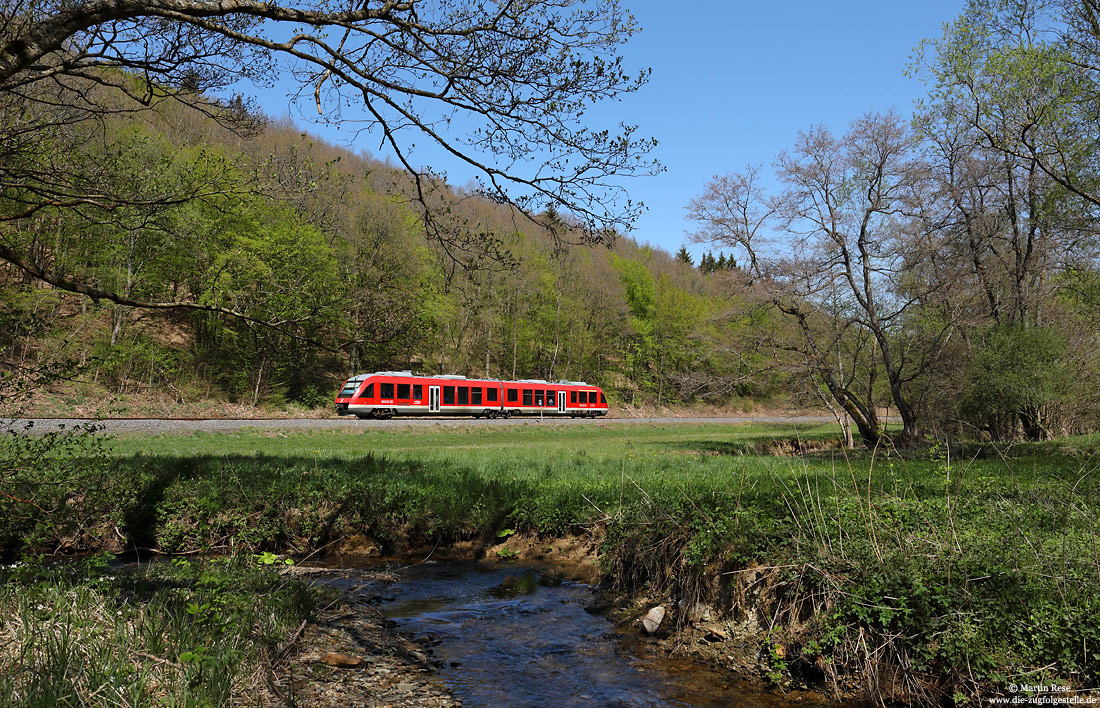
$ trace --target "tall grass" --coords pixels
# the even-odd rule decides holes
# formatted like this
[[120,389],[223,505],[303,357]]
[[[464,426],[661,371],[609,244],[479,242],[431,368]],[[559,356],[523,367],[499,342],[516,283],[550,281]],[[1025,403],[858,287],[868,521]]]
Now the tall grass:
[[47,568],[31,560],[0,575],[0,706],[197,706],[270,704],[277,690],[270,682],[270,662],[280,641],[285,641],[313,608],[316,592],[298,581],[284,578],[245,559],[184,560],[111,570],[101,558]]

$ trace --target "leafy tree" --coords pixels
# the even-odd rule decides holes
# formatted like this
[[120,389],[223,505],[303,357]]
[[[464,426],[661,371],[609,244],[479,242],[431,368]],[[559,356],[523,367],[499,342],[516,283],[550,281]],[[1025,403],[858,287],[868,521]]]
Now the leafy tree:
[[[1073,0],[1027,3],[1004,0],[975,0],[932,46],[928,61],[919,66],[933,86],[916,119],[942,202],[945,238],[936,268],[953,275],[945,288],[922,302],[921,320],[953,318],[969,332],[983,333],[971,348],[959,343],[942,374],[944,399],[929,408],[933,419],[958,408],[960,398],[969,401],[963,418],[995,437],[1043,437],[1052,425],[1053,415],[1083,401],[1077,390],[1065,389],[1057,403],[1019,410],[1000,395],[1016,386],[1025,370],[1007,360],[992,370],[980,371],[966,361],[972,356],[981,361],[1006,356],[1012,348],[1027,348],[1042,331],[1061,339],[1059,361],[1086,361],[1093,346],[1074,336],[1059,299],[1074,280],[1063,276],[1068,271],[1092,269],[1097,257],[1097,204],[1092,197],[1098,183],[1095,99],[1100,95],[1084,19],[1090,3]],[[967,377],[976,374],[989,386],[990,396],[978,395]]]
[[1100,95],[1100,30],[1095,0],[1049,0],[1026,2],[1019,0],[974,0],[939,40],[928,43],[933,50],[924,66],[933,81],[930,103],[956,105],[959,115],[980,135],[985,146],[1024,161],[1069,192],[1074,193],[1093,209],[1100,206],[1100,113],[1096,109]]
[[1052,420],[1052,407],[1062,402],[1069,392],[1070,372],[1065,365],[1066,341],[1051,329],[1011,325],[989,327],[977,337],[975,348],[964,368],[964,385],[959,411],[971,424],[998,439],[1012,439],[1019,428],[1028,440],[1043,440],[1053,437]]
[[631,336],[625,344],[624,361],[627,374],[635,386],[645,391],[655,390],[656,383],[650,369],[656,347],[655,336],[655,321],[657,293],[655,280],[647,267],[640,260],[615,258],[613,262],[630,309],[629,326]]
[[656,402],[658,406],[668,403],[671,398],[669,388],[684,375],[689,375],[700,369],[707,357],[706,350],[708,343],[704,337],[702,327],[708,310],[704,301],[676,285],[668,275],[662,274],[656,280],[656,296],[653,312],[653,333],[657,386]]
[[[299,79],[298,100],[315,105],[321,119],[377,134],[412,180],[399,189],[419,202],[421,227],[453,254],[481,239],[476,225],[465,222],[442,176],[414,166],[409,150],[416,139],[431,141],[480,176],[477,190],[537,221],[550,208],[568,216],[582,239],[601,242],[632,223],[642,206],[628,199],[619,177],[654,173],[660,167],[646,157],[655,142],[637,137],[633,126],[621,125],[615,131],[589,128],[581,119],[591,104],[637,90],[647,82],[647,72],[629,77],[617,52],[638,27],[616,1],[542,0],[504,4],[479,0],[452,4],[411,0],[389,0],[341,9],[309,0],[298,5],[244,0],[216,3],[186,0],[81,0],[77,2],[12,0],[0,12],[0,223],[17,224],[38,214],[72,210],[109,213],[121,207],[153,208],[218,194],[219,188],[196,178],[163,193],[140,183],[123,184],[104,181],[101,166],[78,150],[106,116],[145,111],[169,101],[181,102],[239,131],[254,129],[257,121],[244,99],[219,100],[211,96],[242,79],[266,81],[279,71]],[[223,306],[188,299],[153,301],[123,296],[111,288],[89,284],[86,272],[62,268],[23,250],[6,229],[0,231],[0,259],[56,287],[129,306],[195,309],[242,315]]]
[[[892,440],[899,445],[911,445],[919,439],[919,408],[908,387],[936,361],[948,329],[935,334],[915,356],[907,344],[908,311],[941,287],[942,272],[926,271],[932,277],[917,281],[906,276],[938,252],[943,232],[933,214],[934,196],[929,193],[927,171],[915,147],[914,138],[897,114],[869,114],[853,122],[845,136],[837,137],[823,127],[799,134],[795,148],[777,159],[778,178],[787,188],[773,199],[762,192],[756,168],[713,180],[690,206],[691,217],[701,225],[696,238],[743,250],[749,257],[749,275],[759,284],[760,294],[795,325],[795,337],[776,340],[773,330],[761,333],[779,355],[794,352],[798,364],[816,377],[855,424],[865,445],[875,447],[885,435],[878,418],[875,386],[868,386],[862,394],[851,386],[834,354],[857,342],[867,358],[860,367],[848,365],[849,374],[860,369],[884,376],[889,398],[902,418],[903,430]],[[784,242],[780,251],[764,249],[767,227],[777,227]]]
[[410,361],[412,353],[429,334],[432,309],[428,303],[437,289],[427,274],[436,272],[432,267],[432,259],[425,253],[409,212],[391,199],[364,189],[351,200],[354,205],[347,222],[332,241],[343,287],[326,286],[341,294],[346,332],[340,337],[346,342],[347,372],[393,368],[395,361]]

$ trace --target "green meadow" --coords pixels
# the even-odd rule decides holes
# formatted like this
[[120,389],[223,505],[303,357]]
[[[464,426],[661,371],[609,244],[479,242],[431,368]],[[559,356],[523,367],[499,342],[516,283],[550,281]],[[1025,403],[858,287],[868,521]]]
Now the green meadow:
[[71,477],[55,491],[81,484],[80,495],[49,500],[39,486],[41,514],[23,505],[3,523],[7,552],[153,549],[159,553],[286,554],[302,559],[354,535],[367,536],[391,554],[473,540],[489,556],[502,556],[498,543],[514,534],[541,537],[584,536],[598,544],[600,568],[611,586],[622,592],[703,603],[758,630],[766,675],[780,682],[790,675],[819,685],[868,685],[874,695],[917,703],[972,702],[1015,683],[1094,687],[1100,665],[1100,515],[1095,456],[1100,438],[1088,437],[1006,448],[934,442],[919,453],[849,451],[838,448],[831,426],[777,425],[645,425],[602,422],[589,425],[453,426],[340,432],[255,432],[115,437],[89,453],[68,458]]

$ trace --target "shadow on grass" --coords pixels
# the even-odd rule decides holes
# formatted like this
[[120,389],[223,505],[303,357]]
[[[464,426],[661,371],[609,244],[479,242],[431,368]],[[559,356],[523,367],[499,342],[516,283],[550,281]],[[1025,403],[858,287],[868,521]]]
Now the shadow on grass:
[[652,448],[697,455],[833,458],[839,455],[854,460],[865,460],[872,456],[901,458],[910,461],[950,461],[955,464],[977,461],[1007,461],[1031,458],[1048,463],[1060,463],[1070,460],[1091,460],[1100,456],[1100,436],[1084,436],[1037,442],[995,442],[966,439],[952,440],[946,446],[942,440],[930,437],[920,445],[904,449],[882,447],[874,451],[868,450],[857,439],[853,448],[845,449],[841,437],[834,431],[812,431],[789,425],[785,431],[726,440],[709,439],[647,442],[642,444]]
[[136,455],[116,458],[113,474],[123,491],[113,495],[114,512],[120,517],[127,547],[169,552],[239,548],[303,553],[318,550],[354,533],[375,538],[387,551],[433,543],[476,540],[492,543],[498,530],[519,505],[536,494],[529,482],[480,472],[451,462],[394,461],[371,454],[354,458],[317,458],[306,456],[243,455]]
[[726,441],[704,440],[661,441],[646,444],[651,447],[659,447],[664,450],[690,454],[728,456],[799,456],[843,451],[843,440],[833,433],[820,433],[806,436],[797,434],[783,435],[765,435],[749,437]]

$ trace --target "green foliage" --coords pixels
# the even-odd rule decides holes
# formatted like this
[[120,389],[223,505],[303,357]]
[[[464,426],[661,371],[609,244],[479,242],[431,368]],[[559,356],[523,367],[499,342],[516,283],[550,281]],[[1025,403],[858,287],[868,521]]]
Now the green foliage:
[[106,341],[96,342],[91,348],[90,356],[97,380],[114,392],[123,393],[134,387],[164,388],[179,383],[184,372],[185,355],[180,351],[164,345],[139,333],[124,337],[113,345]]
[[735,258],[731,256],[728,261],[724,253],[720,252],[719,256],[717,260],[709,250],[701,256],[698,268],[700,272],[706,274],[719,273],[737,269],[737,263]]
[[632,324],[634,330],[640,334],[645,335],[654,316],[656,304],[656,286],[652,275],[644,263],[639,261],[616,258],[612,261],[619,274],[619,279],[623,286],[627,302],[630,308],[633,317]]
[[269,566],[274,564],[293,565],[294,562],[292,558],[280,559],[278,555],[267,551],[261,553],[256,555],[256,562],[261,565],[267,565]]
[[693,265],[692,258],[685,245],[681,245],[680,249],[676,252],[675,257],[677,261],[689,267]]
[[990,327],[974,336],[975,348],[964,369],[964,386],[960,402],[960,414],[980,429],[986,430],[999,439],[1012,439],[1018,422],[1022,423],[1029,439],[1043,439],[1050,436],[1049,429],[1044,430],[1043,419],[1050,416],[1050,408],[1057,405],[1069,391],[1070,372],[1065,361],[1066,343],[1058,333],[1048,328],[1015,326]]
[[115,505],[122,490],[116,479],[109,474],[110,462],[104,450],[103,440],[94,434],[97,427],[91,424],[34,436],[31,423],[15,424],[0,430],[0,558],[12,555],[18,546],[34,546],[47,539],[71,550],[81,550],[100,547],[118,518]]
[[710,345],[727,334],[722,328],[708,325],[707,321],[716,308],[714,299],[692,294],[667,273],[655,275],[643,261],[615,257],[612,262],[624,291],[631,314],[629,321],[631,336],[626,342],[623,354],[624,372],[638,390],[654,397],[659,405],[682,398],[689,398],[696,392],[678,383],[712,376],[721,381],[727,373],[719,363],[721,359]]

